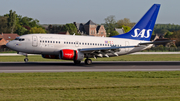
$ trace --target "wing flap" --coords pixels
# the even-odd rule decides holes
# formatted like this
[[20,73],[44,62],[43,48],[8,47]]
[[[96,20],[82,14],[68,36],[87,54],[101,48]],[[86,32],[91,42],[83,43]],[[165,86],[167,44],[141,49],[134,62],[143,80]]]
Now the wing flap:
[[118,47],[115,46],[111,47],[104,47],[98,48],[100,47],[96,48],[86,48],[80,49],[78,50],[84,53],[88,52],[101,51],[105,51],[114,50],[112,51],[118,50],[122,48],[129,48],[138,47],[136,46],[122,46]]

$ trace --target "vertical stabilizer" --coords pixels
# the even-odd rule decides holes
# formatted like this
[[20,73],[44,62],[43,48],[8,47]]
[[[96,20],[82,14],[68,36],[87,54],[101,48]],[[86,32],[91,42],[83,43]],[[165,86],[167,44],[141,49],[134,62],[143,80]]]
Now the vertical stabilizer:
[[138,40],[150,41],[150,40],[154,27],[158,13],[159,12],[160,4],[154,4],[146,13],[134,27],[127,33],[115,36],[113,36],[111,37],[118,38],[124,38]]

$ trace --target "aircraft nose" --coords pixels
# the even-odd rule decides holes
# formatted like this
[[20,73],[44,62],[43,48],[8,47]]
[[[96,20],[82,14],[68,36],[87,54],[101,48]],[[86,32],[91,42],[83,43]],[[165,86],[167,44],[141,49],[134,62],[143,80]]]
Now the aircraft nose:
[[9,48],[12,48],[13,46],[12,42],[9,42],[5,45]]

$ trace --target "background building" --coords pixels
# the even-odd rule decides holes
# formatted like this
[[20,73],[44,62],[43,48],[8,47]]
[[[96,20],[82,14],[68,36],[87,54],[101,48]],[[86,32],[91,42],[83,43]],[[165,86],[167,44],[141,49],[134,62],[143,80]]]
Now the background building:
[[0,34],[0,48],[5,48],[7,43],[12,40],[13,40],[17,37],[19,37],[19,35],[17,34],[10,34],[4,33],[6,34],[1,33],[3,34]]
[[82,34],[80,35],[84,35],[97,36],[106,37],[106,31],[103,25],[98,25],[90,20],[86,23],[78,23],[74,22],[74,24],[76,27],[78,31],[78,33]]

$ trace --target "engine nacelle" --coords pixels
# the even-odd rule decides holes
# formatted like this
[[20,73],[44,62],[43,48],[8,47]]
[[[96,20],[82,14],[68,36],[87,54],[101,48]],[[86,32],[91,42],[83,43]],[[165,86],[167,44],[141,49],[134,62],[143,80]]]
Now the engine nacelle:
[[84,54],[79,51],[75,50],[68,49],[64,49],[62,50],[61,50],[59,55],[60,59],[69,60],[83,60],[84,58]]

